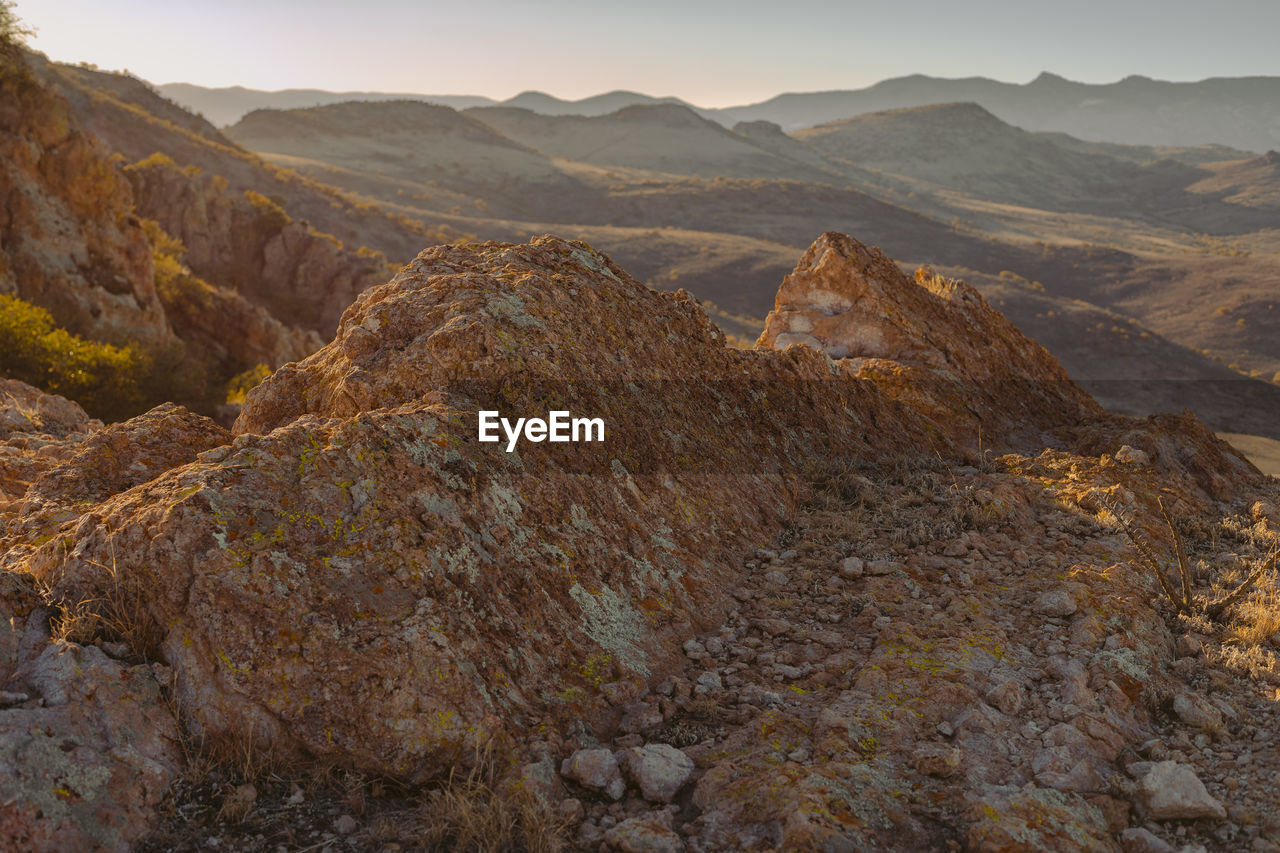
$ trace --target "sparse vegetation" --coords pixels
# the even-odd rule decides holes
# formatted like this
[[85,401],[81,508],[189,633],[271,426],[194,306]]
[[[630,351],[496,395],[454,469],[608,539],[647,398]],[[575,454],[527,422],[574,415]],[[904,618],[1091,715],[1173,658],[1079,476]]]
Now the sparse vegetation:
[[10,0],[0,0],[0,80],[9,75],[23,73],[21,58],[21,51],[27,37],[33,34],[33,30],[23,24],[15,11],[15,3]]
[[10,295],[0,295],[0,373],[76,401],[95,417],[114,419],[136,413],[143,400],[142,383],[148,372],[148,359],[134,346],[118,347],[85,339],[57,326],[49,311]]
[[1242,601],[1261,579],[1269,575],[1274,575],[1280,550],[1273,548],[1267,556],[1252,562],[1229,587],[1208,598],[1196,598],[1192,571],[1182,534],[1162,499],[1157,503],[1171,538],[1177,569],[1176,579],[1166,567],[1168,562],[1158,556],[1154,547],[1126,511],[1114,503],[1102,499],[1102,504],[1116,520],[1138,553],[1141,560],[1151,571],[1177,614],[1203,613],[1209,620],[1217,620]]
[[226,402],[233,404],[243,403],[248,393],[271,374],[270,368],[264,364],[258,364],[234,376],[227,384],[227,391]]

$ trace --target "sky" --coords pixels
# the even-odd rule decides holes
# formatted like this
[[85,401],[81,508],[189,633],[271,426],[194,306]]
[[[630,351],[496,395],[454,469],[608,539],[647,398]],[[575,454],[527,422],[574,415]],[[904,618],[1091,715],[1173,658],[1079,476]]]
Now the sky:
[[1044,70],[1081,82],[1104,83],[1135,74],[1169,80],[1196,80],[1214,76],[1280,75],[1280,0],[1072,0],[896,0],[885,2],[818,0],[634,0],[618,2],[486,0],[482,3],[397,0],[111,0],[16,0],[17,14],[37,32],[28,43],[57,61],[88,62],[108,70],[127,70],[153,83],[188,82],[202,85],[484,95],[501,100],[530,89],[574,99],[620,88],[680,99],[715,108],[758,101],[782,92],[860,88],[887,78],[916,73],[942,77],[984,76],[1010,82],[1027,82]]

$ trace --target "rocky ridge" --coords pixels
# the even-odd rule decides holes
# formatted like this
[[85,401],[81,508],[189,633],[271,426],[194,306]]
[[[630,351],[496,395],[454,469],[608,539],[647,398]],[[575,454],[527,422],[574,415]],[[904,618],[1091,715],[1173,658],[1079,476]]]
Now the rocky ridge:
[[[1267,820],[1270,699],[1278,673],[1264,600],[1250,598],[1220,623],[1171,611],[1107,508],[1115,506],[1155,539],[1158,495],[1180,518],[1202,599],[1231,584],[1276,536],[1276,487],[1189,416],[1109,417],[1063,376],[1060,366],[963,285],[922,272],[911,281],[876,251],[829,233],[805,252],[755,351],[733,351],[687,295],[651,292],[588,245],[560,240],[434,247],[348,308],[332,343],[251,392],[231,435],[173,407],[100,431],[65,412],[66,439],[5,415],[22,429],[5,440],[19,459],[60,447],[7,489],[24,497],[0,508],[8,716],[82,707],[93,667],[60,686],[37,674],[57,660],[105,654],[149,714],[174,706],[188,736],[229,739],[406,783],[423,783],[497,745],[510,773],[561,817],[571,847],[587,849],[1127,849],[1179,840],[1263,848],[1280,834]],[[112,825],[121,844],[156,822],[154,793],[179,771],[169,747],[179,735],[157,723],[138,758],[118,755],[118,723],[101,717],[66,736],[78,765],[120,770],[146,758],[153,782]],[[478,409],[535,414],[554,406],[607,419],[604,446],[523,445],[514,453],[475,440]],[[48,780],[0,761],[18,796],[0,815],[35,846],[93,838],[99,823],[83,811],[24,812]],[[367,848],[412,842],[372,819],[378,808],[308,842]],[[104,788],[81,785],[74,796],[116,809]]]

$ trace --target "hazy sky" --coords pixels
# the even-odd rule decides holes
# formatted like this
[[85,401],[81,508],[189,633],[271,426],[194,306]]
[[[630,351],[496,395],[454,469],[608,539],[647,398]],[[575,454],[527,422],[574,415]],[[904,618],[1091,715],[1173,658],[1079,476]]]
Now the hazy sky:
[[59,61],[87,61],[112,70],[126,69],[155,83],[184,81],[210,86],[242,85],[259,89],[308,88],[486,95],[501,99],[531,88],[572,99],[620,88],[683,98],[702,106],[724,106],[760,100],[781,92],[862,87],[888,77],[919,73],[948,77],[983,76],[1024,83],[1044,69],[1085,82],[1110,82],[1133,73],[1178,81],[1215,76],[1280,75],[1280,0],[1050,0],[895,0],[891,2],[835,2],[831,0],[633,0],[623,3],[572,0],[415,2],[392,0],[17,0],[18,14],[38,31],[31,45]]

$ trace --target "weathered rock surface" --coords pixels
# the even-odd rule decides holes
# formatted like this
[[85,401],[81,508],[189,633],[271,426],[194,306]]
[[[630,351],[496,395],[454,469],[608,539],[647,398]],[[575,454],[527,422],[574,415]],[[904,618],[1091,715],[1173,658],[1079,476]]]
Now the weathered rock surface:
[[20,502],[11,503],[12,514],[6,519],[7,535],[0,537],[0,552],[9,551],[3,558],[9,565],[19,565],[32,548],[52,542],[62,528],[77,525],[91,508],[113,496],[150,481],[169,470],[193,461],[199,453],[226,444],[231,434],[211,420],[173,404],[164,404],[136,418],[102,427],[76,441],[64,441],[39,448],[47,469],[34,475]]
[[566,759],[561,769],[561,774],[591,790],[603,793],[615,800],[620,799],[625,791],[625,786],[615,754],[607,748],[593,748],[579,750]]
[[101,427],[100,422],[90,419],[80,406],[64,398],[46,393],[16,380],[0,379],[0,525],[5,524],[5,518],[16,512],[21,499],[29,487],[41,474],[69,456],[77,445],[93,430]]
[[825,352],[835,359],[852,359],[851,368],[936,421],[948,435],[976,435],[981,425],[989,442],[1102,415],[1100,407],[1073,383],[1055,359],[1006,320],[967,284],[937,276],[922,267],[912,282],[888,256],[845,235],[828,232],[808,248],[794,271],[784,279],[757,345],[782,349],[796,343]]
[[[783,477],[801,459],[923,441],[921,422],[863,382],[838,383],[820,353],[733,352],[688,298],[652,293],[588,247],[548,238],[524,247],[491,244],[430,249],[387,285],[364,292],[346,315],[335,342],[304,362],[281,370],[251,393],[236,427],[235,443],[101,505],[79,522],[69,554],[60,543],[42,546],[25,564],[68,601],[102,596],[105,584],[142,592],[148,617],[166,630],[161,653],[175,668],[180,698],[202,732],[233,730],[385,772],[419,778],[445,767],[471,740],[526,714],[612,714],[583,672],[603,668],[624,676],[658,672],[691,626],[721,611],[732,554],[775,525],[788,508]],[[575,379],[573,408],[607,420],[604,445],[531,445],[515,453],[475,441],[476,396],[515,414],[543,412],[566,378]],[[848,423],[894,422],[885,434],[849,430]],[[639,377],[645,386],[626,390],[626,377]],[[536,631],[524,619],[529,611],[540,614]],[[519,387],[505,379],[519,369]]]
[[650,802],[661,803],[670,802],[689,779],[694,769],[694,762],[684,753],[672,746],[660,743],[626,749],[620,754],[620,765],[624,773],[639,789],[643,797]]
[[[8,680],[33,698],[24,704],[0,712],[0,849],[14,851],[125,850],[154,823],[156,806],[181,765],[177,726],[156,680],[168,677],[164,667],[130,666],[108,658],[99,648],[52,642]],[[0,610],[6,609],[7,596],[0,600]]]

